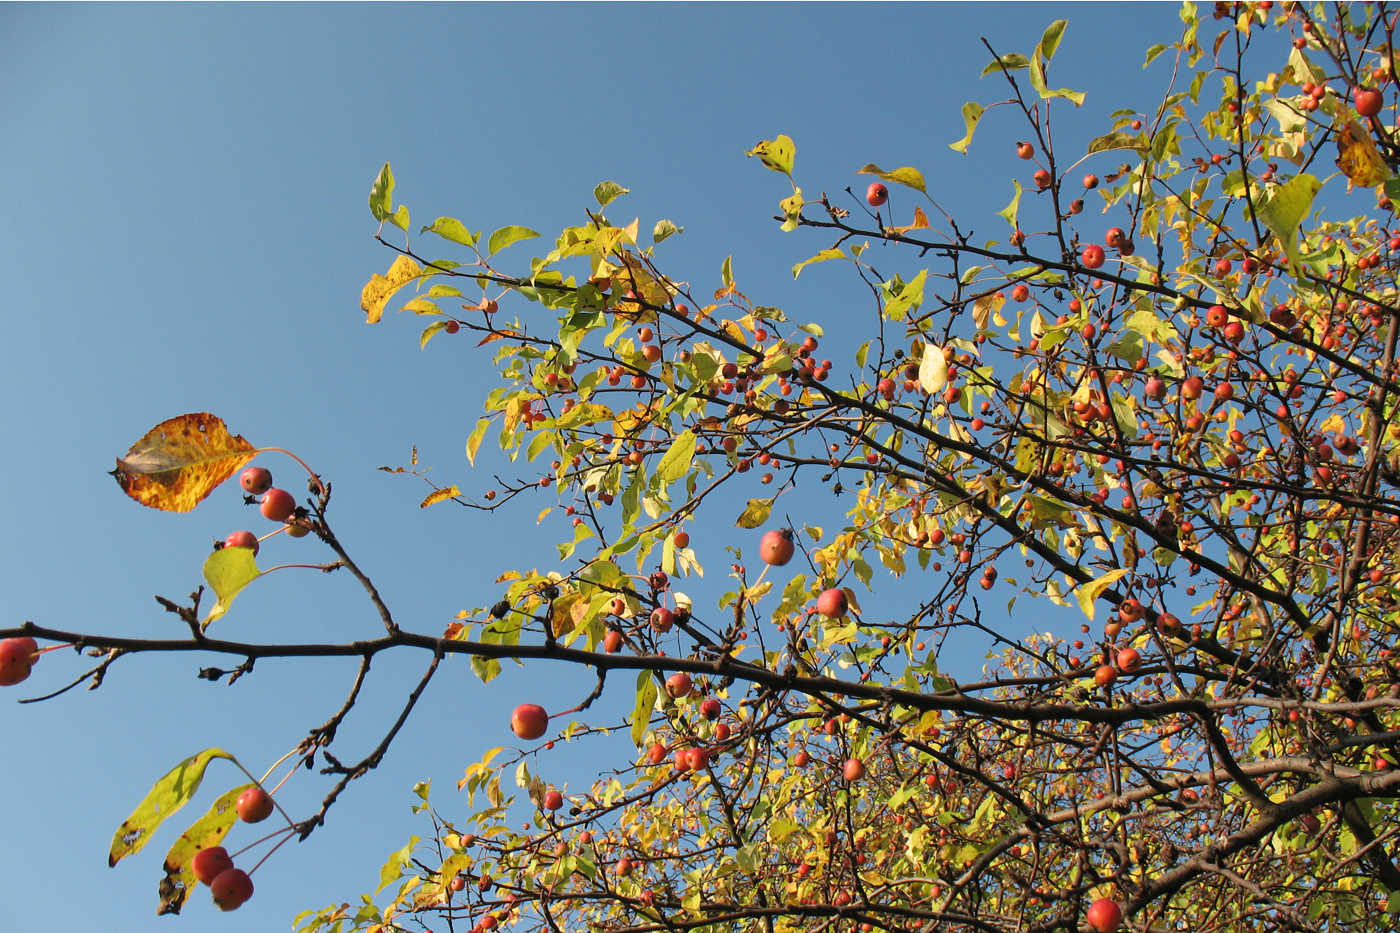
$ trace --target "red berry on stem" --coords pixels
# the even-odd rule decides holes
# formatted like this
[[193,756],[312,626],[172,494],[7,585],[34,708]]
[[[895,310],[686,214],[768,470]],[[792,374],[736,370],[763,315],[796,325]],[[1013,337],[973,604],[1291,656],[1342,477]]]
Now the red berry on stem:
[[760,557],[765,563],[776,566],[783,566],[791,560],[795,550],[792,532],[788,529],[777,529],[766,532],[761,540],[760,547]]
[[838,588],[831,588],[822,592],[817,599],[816,606],[818,612],[827,618],[838,619],[844,617],[848,609],[848,599],[844,591]]
[[255,556],[259,549],[259,543],[256,535],[249,531],[242,530],[230,533],[226,538],[224,542],[224,547],[240,547],[251,548]]
[[274,808],[273,801],[270,795],[260,787],[250,787],[241,793],[236,803],[236,809],[240,818],[246,823],[257,823],[267,818],[272,812]]
[[874,207],[880,207],[886,203],[888,196],[888,190],[885,185],[879,182],[872,182],[867,189],[866,196],[867,203]]
[[1382,93],[1375,89],[1359,87],[1353,91],[1353,102],[1358,113],[1365,117],[1374,117],[1381,111],[1384,101]]
[[663,607],[658,607],[651,612],[650,617],[650,624],[655,631],[662,633],[669,631],[673,626],[675,619],[674,613],[670,610]]
[[1096,244],[1090,244],[1083,249],[1080,256],[1081,265],[1088,269],[1098,269],[1103,265],[1105,258],[1104,248]]
[[693,685],[690,676],[684,672],[678,672],[669,676],[665,683],[666,692],[673,698],[679,698],[689,695]]
[[250,899],[253,893],[253,884],[246,872],[236,868],[229,868],[214,878],[210,883],[210,887],[214,902],[224,911],[234,910]]
[[28,677],[37,658],[37,646],[32,638],[16,637],[0,641],[0,686],[7,686],[20,683]]
[[200,850],[194,856],[191,862],[191,869],[199,882],[208,885],[219,875],[235,866],[233,861],[224,847],[220,845]]
[[543,803],[544,810],[555,811],[561,809],[563,805],[563,798],[561,793],[557,790],[548,790],[544,796]]
[[291,494],[282,489],[272,488],[267,490],[263,497],[260,508],[264,517],[277,522],[285,522],[293,513],[295,509],[295,501]]
[[512,715],[511,722],[512,729],[519,738],[527,740],[535,740],[544,735],[548,727],[548,715],[542,706],[534,704],[522,704],[515,709]]
[[1116,902],[1108,898],[1101,898],[1091,904],[1086,914],[1086,919],[1090,927],[1097,933],[1113,933],[1118,930],[1122,922],[1122,910]]
[[261,467],[248,467],[241,473],[240,483],[245,492],[254,495],[260,495],[272,488],[272,476],[269,470]]

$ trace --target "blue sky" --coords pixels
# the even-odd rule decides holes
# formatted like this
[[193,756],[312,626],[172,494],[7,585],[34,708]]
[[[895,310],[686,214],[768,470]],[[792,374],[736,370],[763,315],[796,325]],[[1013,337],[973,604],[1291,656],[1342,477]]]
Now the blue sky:
[[[865,163],[920,166],[942,205],[993,237],[1013,178],[1030,175],[1011,147],[1024,134],[1008,108],[989,115],[968,158],[952,153],[962,101],[1002,99],[996,80],[980,80],[984,35],[1001,51],[1029,51],[1050,19],[1071,21],[1051,81],[1089,92],[1081,112],[1061,108],[1056,134],[1069,147],[1106,129],[1109,112],[1160,100],[1167,64],[1142,72],[1143,49],[1178,36],[1175,5],[81,5],[0,5],[0,163],[6,171],[5,338],[0,344],[0,425],[9,449],[0,512],[5,624],[29,619],[55,627],[150,636],[180,633],[151,597],[192,591],[211,540],[237,528],[267,529],[225,488],[188,516],[154,513],[125,499],[105,471],[145,429],[179,412],[212,410],[255,444],[292,447],[335,484],[335,527],[408,628],[439,631],[459,608],[489,603],[501,569],[547,565],[564,520],[534,529],[535,505],[501,521],[444,506],[420,512],[423,485],[375,468],[406,463],[413,444],[441,480],[480,489],[461,452],[488,383],[484,358],[442,336],[420,352],[416,322],[393,317],[369,328],[357,306],[361,285],[392,258],[373,241],[367,189],[383,161],[391,161],[416,227],[447,214],[481,230],[519,222],[547,234],[581,220],[595,183],[611,178],[633,189],[609,214],[671,219],[687,229],[660,252],[673,275],[710,288],[728,254],[744,292],[797,318],[840,327],[842,303],[862,300],[854,278],[815,268],[793,283],[790,266],[828,244],[809,234],[782,235],[770,219],[786,183],[742,154],[757,141],[783,132],[796,139],[798,183],[836,195]],[[199,894],[179,919],[153,919],[160,859],[178,828],[111,871],[104,866],[112,831],[157,777],[185,755],[218,744],[260,772],[339,706],[354,664],[265,662],[234,688],[194,679],[205,659],[139,657],[116,665],[103,689],[24,707],[3,703],[5,843],[0,849],[7,930],[285,930],[294,912],[367,891],[387,853],[424,828],[409,817],[413,781],[432,777],[444,812],[463,813],[453,783],[484,748],[508,742],[508,711],[519,702],[572,706],[588,685],[553,669],[511,672],[485,688],[461,666],[438,679],[383,767],[351,788],[308,843],[284,846],[256,875],[257,895],[238,912],[222,916]],[[287,573],[259,580],[225,621],[231,636],[299,641],[374,636],[376,623],[348,577]],[[427,659],[405,652],[382,659],[338,746],[354,760],[378,740]],[[57,687],[82,670],[75,656],[55,651],[4,702]],[[726,514],[694,542],[719,586],[732,537]],[[538,766],[563,785],[586,786],[599,762],[565,750]],[[311,813],[328,785],[303,771],[282,794],[294,815]],[[310,539],[268,547],[277,560],[325,559]],[[1037,607],[1006,623],[1014,632],[1040,626]],[[813,506],[830,526],[840,510],[827,499]],[[295,475],[285,458],[266,457],[276,476]],[[240,780],[227,769],[212,772],[213,787]]]

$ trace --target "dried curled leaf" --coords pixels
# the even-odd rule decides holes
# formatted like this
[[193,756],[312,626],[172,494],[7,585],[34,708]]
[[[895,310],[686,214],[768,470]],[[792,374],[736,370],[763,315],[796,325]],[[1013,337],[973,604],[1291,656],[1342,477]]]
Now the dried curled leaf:
[[167,511],[182,512],[190,511],[220,484],[245,465],[256,455],[257,449],[240,435],[231,435],[221,418],[209,413],[191,413],[169,419],[154,427],[132,446],[124,457],[117,459],[113,475],[126,494],[143,505]]

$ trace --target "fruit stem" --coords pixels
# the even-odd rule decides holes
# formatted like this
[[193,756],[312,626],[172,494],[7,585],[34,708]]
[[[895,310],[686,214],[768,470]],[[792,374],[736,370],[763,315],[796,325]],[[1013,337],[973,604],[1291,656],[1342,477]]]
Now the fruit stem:
[[258,867],[290,838],[295,825],[284,828],[278,829],[252,842],[235,852],[230,853],[230,857],[234,858],[267,841],[279,835],[284,837],[275,845],[246,872],[251,876]]
[[[235,758],[230,758],[238,769],[243,772],[248,779],[261,789],[267,790],[262,787],[262,781],[257,778],[240,762]],[[295,829],[296,824],[295,823],[281,806],[276,797],[269,793],[269,797],[277,810],[283,817],[287,821],[289,829]],[[261,839],[240,851],[246,851],[246,849],[272,836],[269,835]],[[274,791],[282,786],[280,782],[274,790]],[[281,832],[285,830],[279,830],[276,832]],[[285,755],[282,760],[285,760]],[[268,772],[271,773],[271,768]],[[276,765],[273,766],[275,769]],[[275,835],[276,833],[271,834]]]
[[257,453],[268,452],[280,452],[290,457],[304,468],[307,472],[311,480],[315,482],[317,489],[316,494],[319,496],[324,495],[325,487],[319,476],[298,456],[285,448],[277,447],[268,447],[258,449]]
[[276,570],[285,569],[313,569],[325,572],[330,572],[344,565],[341,561],[336,561],[328,564],[316,564],[292,563],[277,565],[262,571],[259,575],[265,575]]

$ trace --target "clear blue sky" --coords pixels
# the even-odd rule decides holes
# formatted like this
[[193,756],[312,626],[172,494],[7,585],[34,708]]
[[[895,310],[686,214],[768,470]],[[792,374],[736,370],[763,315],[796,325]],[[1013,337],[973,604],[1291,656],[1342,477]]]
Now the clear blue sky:
[[[742,154],[759,139],[786,132],[796,140],[798,182],[836,195],[865,163],[920,166],[942,204],[992,237],[1013,178],[1030,175],[1010,144],[1024,134],[1007,109],[988,117],[969,158],[951,153],[963,100],[1004,97],[995,79],[980,80],[983,34],[1002,51],[1029,51],[1050,19],[1071,20],[1052,81],[1089,92],[1081,114],[1063,108],[1057,136],[1069,145],[1105,130],[1110,111],[1159,101],[1168,65],[1141,71],[1144,48],[1179,35],[1175,4],[935,5],[0,5],[0,154],[7,205],[0,240],[5,289],[0,396],[7,493],[0,501],[4,620],[135,635],[178,635],[182,627],[151,600],[192,591],[211,540],[238,528],[267,529],[229,487],[183,517],[146,510],[124,498],[105,471],[147,427],[181,412],[212,410],[256,444],[292,447],[335,484],[335,527],[408,628],[439,631],[459,608],[490,603],[494,575],[512,565],[547,566],[563,520],[533,533],[534,506],[493,521],[447,506],[420,512],[421,483],[375,470],[406,463],[412,444],[443,481],[479,488],[461,453],[484,391],[482,358],[442,336],[421,353],[416,322],[394,317],[368,328],[357,305],[361,285],[392,258],[374,241],[366,193],[382,162],[391,160],[416,227],[444,213],[480,230],[521,223],[547,234],[581,220],[595,183],[611,178],[633,189],[609,214],[671,219],[687,229],[661,252],[673,275],[712,288],[726,254],[750,297],[831,327],[862,294],[850,276],[813,269],[794,284],[789,267],[828,244],[808,234],[782,235],[770,219],[786,183]],[[28,683],[0,694],[5,812],[0,878],[6,930],[283,930],[295,912],[370,889],[385,855],[424,827],[408,817],[413,781],[431,777],[444,812],[463,814],[453,784],[485,747],[508,742],[507,713],[519,701],[572,706],[587,686],[537,668],[482,686],[462,665],[440,676],[383,768],[353,786],[308,843],[286,846],[256,874],[257,896],[236,913],[221,916],[200,892],[179,919],[153,917],[161,858],[179,826],[112,871],[104,863],[112,831],[157,777],[186,754],[218,744],[260,772],[339,705],[354,673],[352,662],[264,663],[233,689],[194,679],[205,659],[139,657],[116,665],[102,690],[21,708],[10,701],[59,686],[82,669],[70,653],[49,654]],[[230,635],[299,641],[374,636],[377,623],[348,578],[284,573],[257,583],[224,622]],[[337,748],[351,761],[376,742],[426,660],[407,651],[382,659]],[[598,763],[565,752],[537,766],[559,783],[585,787]],[[721,522],[698,546],[711,571],[696,600],[713,599],[727,563]],[[283,793],[294,816],[312,813],[328,784],[303,771]],[[275,542],[274,559],[323,559],[309,539]],[[840,514],[829,498],[816,506],[829,526]],[[239,777],[216,766],[211,781],[227,787]],[[277,476],[294,476],[286,460],[267,459]],[[192,820],[214,796],[205,793],[187,812]],[[1017,632],[1044,620],[1008,621]]]

